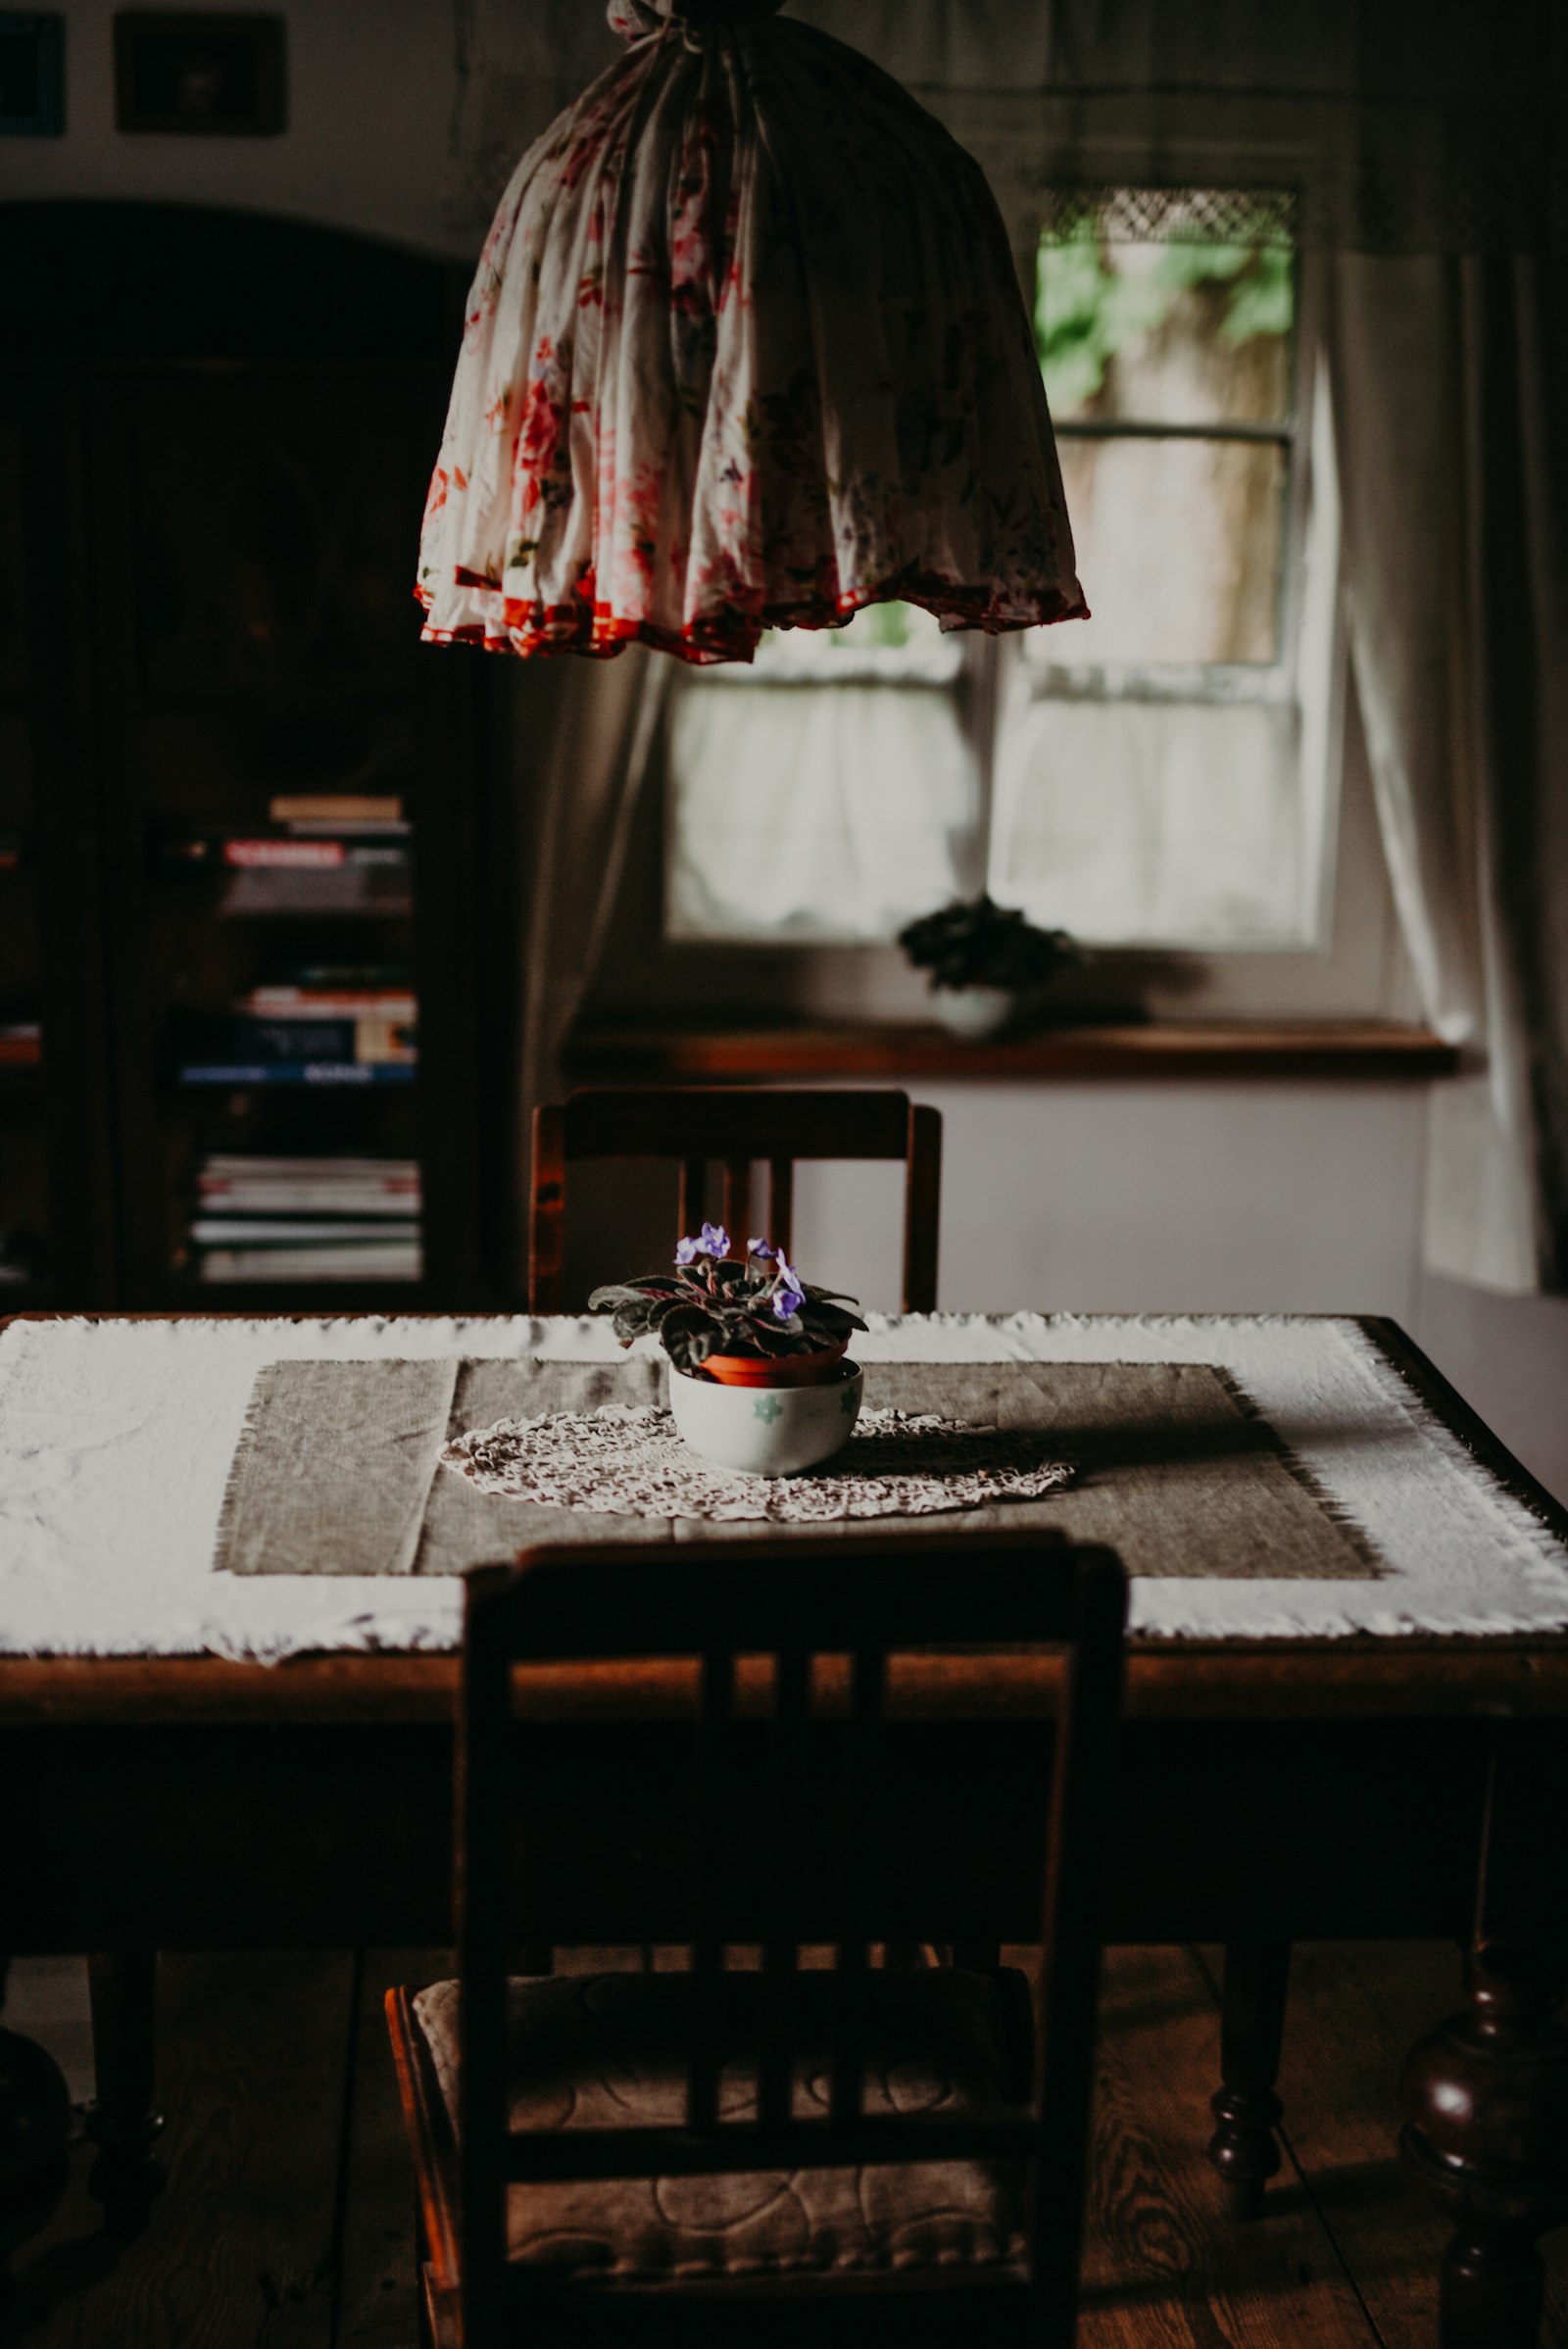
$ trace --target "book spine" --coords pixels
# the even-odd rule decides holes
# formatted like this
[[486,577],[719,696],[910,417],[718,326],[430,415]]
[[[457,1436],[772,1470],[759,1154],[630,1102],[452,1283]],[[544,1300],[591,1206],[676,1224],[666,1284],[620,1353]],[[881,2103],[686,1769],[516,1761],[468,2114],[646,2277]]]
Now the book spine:
[[353,1061],[414,1063],[417,1056],[413,1023],[365,1017],[333,1020],[246,1018],[238,1021],[210,1044],[211,1057],[240,1061],[341,1063]]
[[350,1020],[299,1021],[269,1019],[246,1019],[225,1035],[220,1049],[236,1060],[262,1060],[283,1062],[344,1062],[358,1058],[356,1023]]
[[347,1245],[412,1246],[421,1239],[418,1220],[405,1217],[392,1222],[361,1218],[315,1219],[303,1216],[198,1216],[189,1224],[188,1237],[197,1246]]
[[352,794],[298,794],[273,797],[269,806],[272,823],[337,824],[347,826],[363,823],[380,825],[404,822],[404,806],[401,797]]
[[345,862],[347,851],[342,840],[225,839],[222,844],[222,859],[225,864],[238,868],[322,869],[339,867]]
[[313,993],[303,988],[265,987],[254,990],[238,1006],[244,1016],[305,1020],[351,1019],[381,1019],[413,1023],[417,1015],[416,999],[408,993],[370,990]]
[[422,1211],[420,1195],[385,1197],[353,1193],[328,1194],[281,1187],[269,1191],[247,1191],[236,1194],[215,1194],[200,1190],[188,1199],[188,1211],[191,1215],[220,1218],[239,1216],[313,1216],[338,1218],[345,1216],[381,1223],[416,1220]]

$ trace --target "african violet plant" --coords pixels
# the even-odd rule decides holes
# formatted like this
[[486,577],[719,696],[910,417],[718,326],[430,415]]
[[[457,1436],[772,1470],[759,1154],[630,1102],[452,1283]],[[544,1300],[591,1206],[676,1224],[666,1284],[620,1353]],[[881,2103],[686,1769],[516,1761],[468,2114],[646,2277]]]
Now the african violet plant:
[[971,901],[958,900],[905,926],[898,940],[910,963],[929,972],[931,987],[956,991],[974,986],[1018,992],[1046,984],[1060,969],[1078,959],[1078,950],[1066,931],[1043,930],[1031,924],[1020,909],[1002,907],[986,893]]
[[858,1301],[805,1283],[781,1251],[759,1237],[748,1241],[745,1261],[730,1255],[730,1236],[722,1226],[705,1222],[700,1236],[678,1241],[674,1270],[598,1288],[589,1298],[590,1310],[612,1313],[615,1332],[624,1346],[645,1334],[656,1334],[677,1369],[697,1371],[710,1355],[741,1355],[756,1358],[794,1356],[843,1347],[852,1332],[867,1327],[851,1307]]

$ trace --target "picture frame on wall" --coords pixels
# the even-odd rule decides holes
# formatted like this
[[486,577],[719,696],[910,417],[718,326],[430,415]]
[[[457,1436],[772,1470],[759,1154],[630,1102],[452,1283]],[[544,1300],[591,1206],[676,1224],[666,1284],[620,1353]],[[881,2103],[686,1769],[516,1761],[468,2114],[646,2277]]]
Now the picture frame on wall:
[[57,13],[0,11],[0,135],[57,136],[64,131],[64,17]]
[[269,136],[285,127],[284,18],[280,15],[176,11],[123,11],[115,17],[116,119],[121,131],[167,134]]

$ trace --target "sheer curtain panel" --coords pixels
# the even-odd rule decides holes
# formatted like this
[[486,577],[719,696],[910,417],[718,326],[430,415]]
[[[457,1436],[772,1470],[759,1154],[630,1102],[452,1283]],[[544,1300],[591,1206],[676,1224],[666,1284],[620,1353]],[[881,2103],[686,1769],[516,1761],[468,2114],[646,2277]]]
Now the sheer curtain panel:
[[1342,257],[1337,264],[1331,345],[1345,499],[1348,629],[1393,888],[1429,1020],[1467,1052],[1468,1072],[1432,1095],[1425,1248],[1430,1269],[1504,1291],[1568,1288],[1568,272],[1560,256],[1436,256]]

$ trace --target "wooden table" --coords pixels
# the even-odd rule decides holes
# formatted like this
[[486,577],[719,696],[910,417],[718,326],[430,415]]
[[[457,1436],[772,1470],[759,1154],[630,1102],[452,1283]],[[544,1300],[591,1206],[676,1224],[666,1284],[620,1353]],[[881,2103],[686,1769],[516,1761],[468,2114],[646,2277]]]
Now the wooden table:
[[[1254,2210],[1277,2161],[1274,2087],[1290,1943],[1302,1938],[1450,1936],[1473,1949],[1469,2004],[1414,2050],[1402,2083],[1406,2155],[1457,2222],[1445,2281],[1444,2349],[1529,2349],[1539,2335],[1539,2234],[1568,2217],[1568,2036],[1555,2019],[1568,1978],[1568,1636],[1133,1643],[1105,1924],[1111,1942],[1225,1941],[1228,1992],[1213,2157],[1239,2216]],[[5,1945],[15,1952],[83,1949],[114,1953],[94,1967],[105,2193],[145,2191],[153,2131],[150,1975],[156,1949],[443,1942],[450,1938],[451,1724],[456,1663],[446,1655],[318,1655],[271,1667],[210,1658],[0,1659],[0,1755],[9,1798]],[[895,1683],[901,1761],[926,1794],[920,1846],[899,1854],[889,1934],[975,1944],[1028,1939],[1054,1679],[1048,1657],[1001,1654],[903,1659]],[[536,1925],[559,1943],[678,1938],[663,1846],[691,1689],[681,1668],[609,1666],[538,1674],[526,1692],[539,1804],[564,1851],[592,1834],[593,1867],[576,1869],[566,1905]],[[1396,1328],[1368,1322],[1381,1347],[1463,1445],[1565,1542],[1568,1513],[1533,1482]]]

